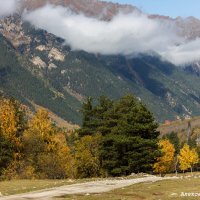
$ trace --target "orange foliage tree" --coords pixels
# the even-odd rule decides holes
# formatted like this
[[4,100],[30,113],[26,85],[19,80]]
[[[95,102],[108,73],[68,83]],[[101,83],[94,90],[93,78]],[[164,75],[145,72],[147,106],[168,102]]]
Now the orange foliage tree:
[[154,167],[154,172],[162,174],[165,173],[169,172],[171,169],[174,158],[175,150],[174,146],[169,140],[165,139],[164,140],[160,140],[158,144],[161,150],[162,155],[161,156],[157,158],[157,162],[154,164],[153,169]]
[[50,178],[54,179],[57,178],[65,178],[70,176],[69,171],[70,173],[73,158],[72,158],[69,147],[67,145],[66,139],[64,134],[57,128],[53,124],[48,115],[48,112],[43,109],[38,111],[34,117],[29,121],[27,130],[25,130],[23,138],[25,161],[24,177],[29,177]]
[[[1,98],[0,101],[0,132],[1,138],[8,142],[6,143],[11,145],[6,145],[2,143],[1,150],[3,152],[10,152],[11,159],[8,160],[12,161],[7,164],[9,164],[7,171],[13,171],[16,167],[19,161],[22,156],[21,151],[22,146],[21,141],[21,137],[24,130],[26,126],[25,111],[24,107],[20,105],[17,101],[14,100]],[[4,148],[10,148],[5,150]]]
[[195,148],[191,149],[190,148],[188,144],[184,144],[183,148],[181,149],[179,154],[178,157],[179,162],[180,166],[180,168],[183,172],[184,171],[188,169],[190,169],[192,174],[193,168],[193,166],[199,162],[199,157],[197,152]]
[[76,171],[77,177],[81,178],[92,177],[97,177],[100,173],[100,168],[99,151],[100,143],[102,139],[102,136],[99,134],[97,134],[93,136],[85,136],[76,142],[75,147],[75,161]]

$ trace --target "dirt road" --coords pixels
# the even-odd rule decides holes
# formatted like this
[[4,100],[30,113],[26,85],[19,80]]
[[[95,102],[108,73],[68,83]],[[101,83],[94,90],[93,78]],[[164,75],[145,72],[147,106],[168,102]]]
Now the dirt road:
[[172,179],[174,178],[172,177],[168,178],[164,178],[153,176],[148,176],[143,178],[138,178],[119,180],[106,180],[89,182],[78,184],[76,184],[68,185],[50,189],[37,191],[23,194],[15,195],[4,197],[0,197],[0,200],[27,200],[25,199],[50,200],[56,198],[54,197],[59,197],[72,194],[81,194],[100,193],[107,192],[114,189],[121,188],[132,185],[137,183],[146,182],[153,182],[161,180]]

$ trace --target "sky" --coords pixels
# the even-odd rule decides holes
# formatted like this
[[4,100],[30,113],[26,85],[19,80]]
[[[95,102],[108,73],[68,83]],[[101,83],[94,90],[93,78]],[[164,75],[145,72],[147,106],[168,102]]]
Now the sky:
[[174,17],[180,16],[183,17],[193,16],[199,18],[200,20],[200,0],[111,0],[111,1],[120,3],[129,4],[135,5],[143,11],[147,13],[154,14],[159,14]]

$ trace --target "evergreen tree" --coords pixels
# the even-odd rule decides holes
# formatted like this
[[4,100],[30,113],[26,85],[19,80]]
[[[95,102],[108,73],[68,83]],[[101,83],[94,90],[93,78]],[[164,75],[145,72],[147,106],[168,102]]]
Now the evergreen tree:
[[2,172],[9,164],[13,159],[14,155],[14,144],[10,141],[0,132],[0,174],[1,176]]
[[144,139],[138,136],[134,137],[123,135],[119,135],[109,134],[108,136],[104,137],[103,141],[103,145],[101,151],[102,161],[102,165],[103,169],[105,169],[108,175],[116,176],[127,175],[134,172],[134,173],[143,172],[148,172],[152,171],[152,166],[154,162],[155,164],[156,159],[160,154],[158,147],[156,143],[157,140],[154,140]]
[[81,137],[87,135],[92,135],[97,133],[95,132],[100,132],[103,134],[110,132],[110,127],[105,127],[107,123],[105,125],[105,118],[107,122],[109,117],[108,114],[110,110],[113,106],[113,102],[111,100],[104,96],[101,96],[98,100],[98,104],[99,105],[93,106],[93,101],[91,97],[87,98],[86,102],[84,103],[83,104],[81,112],[82,112],[83,120],[81,129],[79,130],[79,134]]
[[83,104],[82,109],[81,111],[83,120],[82,121],[82,129],[80,129],[79,134],[80,136],[91,135],[93,132],[93,119],[92,121],[94,113],[93,108],[93,99],[90,97],[88,97],[86,101]]
[[197,146],[196,142],[196,138],[192,138],[191,135],[188,140],[188,144],[190,147],[191,148],[196,148]]
[[148,110],[138,99],[131,95],[127,95],[119,100],[114,102],[105,97],[101,97],[98,104],[96,106],[90,105],[88,101],[83,106],[84,113],[90,113],[87,119],[85,116],[83,119],[83,126],[79,132],[80,136],[87,135],[91,135],[97,133],[101,133],[103,136],[101,150],[101,160],[102,166],[107,173],[111,175],[125,175],[129,174],[133,172],[146,172],[152,170],[152,166],[156,159],[159,154],[157,142],[157,138],[159,133],[156,130],[158,126],[154,119],[152,115]]

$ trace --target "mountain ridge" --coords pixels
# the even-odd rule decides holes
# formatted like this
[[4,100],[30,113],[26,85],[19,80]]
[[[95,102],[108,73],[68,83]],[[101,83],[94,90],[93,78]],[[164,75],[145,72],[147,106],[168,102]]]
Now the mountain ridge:
[[[131,58],[120,55],[107,56],[98,54],[93,54],[82,51],[74,51],[68,46],[63,44],[64,40],[41,29],[36,29],[27,22],[23,22],[20,15],[15,15],[0,20],[0,38],[2,49],[0,52],[1,59],[0,64],[0,89],[5,94],[16,98],[26,104],[32,107],[31,102],[46,108],[64,119],[74,123],[81,124],[80,115],[81,104],[88,95],[97,98],[102,95],[108,96],[113,100],[129,93],[133,93],[146,104],[155,115],[157,120],[162,122],[167,119],[174,120],[172,119],[186,118],[200,114],[200,90],[198,87],[200,80],[198,76],[187,71],[161,59],[158,55],[147,55],[141,54],[136,57]],[[111,3],[112,7],[113,6],[117,8],[121,5]],[[76,2],[74,1],[63,1],[66,2]],[[52,0],[52,2],[61,2]],[[81,1],[86,3],[89,1]]]
[[87,16],[90,17],[95,17],[99,18],[103,20],[110,20],[120,12],[126,14],[133,12],[146,14],[150,19],[153,19],[166,20],[176,24],[181,30],[183,32],[183,36],[189,37],[187,38],[190,39],[194,39],[198,37],[200,37],[200,20],[192,16],[185,18],[178,16],[174,18],[168,16],[155,14],[148,14],[144,13],[139,9],[136,6],[128,4],[123,4],[115,3],[107,1],[91,0],[75,0],[77,1],[69,0],[33,0],[35,1],[29,0],[19,0],[22,2],[21,9],[34,10],[40,8],[44,6],[48,3],[57,6],[61,6],[70,8],[73,12],[78,13],[82,13]]
[[70,8],[73,12],[78,13],[83,13],[87,16],[92,17],[99,17],[105,20],[109,20],[118,13],[120,12],[127,13],[135,11],[139,12],[141,11],[137,8],[128,4],[124,5],[116,3],[94,0],[83,0],[85,1],[79,0],[75,0],[77,1],[71,0],[44,0],[33,0],[35,1],[29,0],[21,0],[22,4],[20,9],[24,10],[25,9],[30,10],[34,10],[44,6],[48,3],[57,6],[61,6]]

